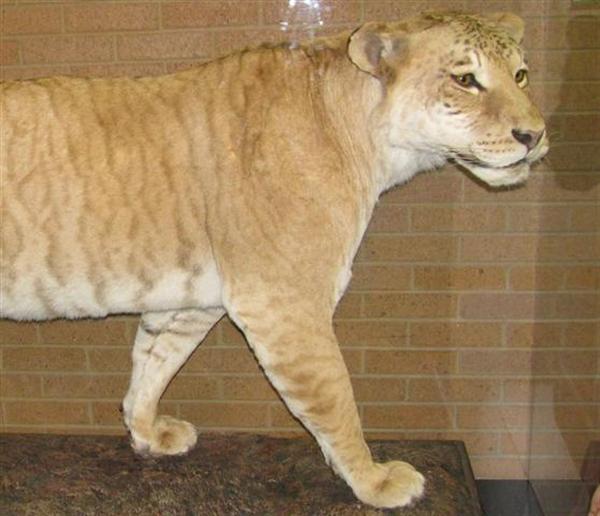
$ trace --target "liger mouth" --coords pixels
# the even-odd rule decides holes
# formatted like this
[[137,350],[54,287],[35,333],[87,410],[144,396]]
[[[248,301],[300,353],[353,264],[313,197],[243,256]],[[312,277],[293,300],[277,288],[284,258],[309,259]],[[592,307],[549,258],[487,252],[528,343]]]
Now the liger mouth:
[[523,164],[530,163],[526,156],[516,161],[509,164],[500,166],[496,165],[492,165],[474,156],[461,153],[453,153],[453,159],[459,163],[467,166],[470,165],[482,168],[493,170],[506,170],[514,168],[519,166]]

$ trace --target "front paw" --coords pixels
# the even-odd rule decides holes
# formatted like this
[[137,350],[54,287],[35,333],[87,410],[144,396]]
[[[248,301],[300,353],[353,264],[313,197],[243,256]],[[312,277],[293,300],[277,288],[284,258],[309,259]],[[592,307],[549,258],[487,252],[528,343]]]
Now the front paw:
[[424,493],[425,479],[413,466],[405,462],[396,461],[379,464],[374,464],[372,470],[365,475],[361,475],[361,480],[352,486],[357,497],[362,501],[373,506],[383,508],[392,508],[406,506],[421,497]]
[[197,433],[195,427],[190,423],[168,416],[158,416],[154,422],[150,432],[144,433],[140,433],[134,428],[130,429],[132,444],[133,449],[139,454],[143,456],[153,456],[176,455],[185,454],[195,446],[197,439]]

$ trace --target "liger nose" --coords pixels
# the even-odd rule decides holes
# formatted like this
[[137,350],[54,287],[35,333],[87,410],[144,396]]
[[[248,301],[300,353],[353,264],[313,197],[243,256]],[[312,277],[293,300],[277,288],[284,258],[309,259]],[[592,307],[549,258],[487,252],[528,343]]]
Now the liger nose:
[[523,131],[519,129],[513,129],[512,132],[513,137],[520,143],[526,146],[529,151],[535,147],[539,142],[543,135],[546,130],[538,131]]

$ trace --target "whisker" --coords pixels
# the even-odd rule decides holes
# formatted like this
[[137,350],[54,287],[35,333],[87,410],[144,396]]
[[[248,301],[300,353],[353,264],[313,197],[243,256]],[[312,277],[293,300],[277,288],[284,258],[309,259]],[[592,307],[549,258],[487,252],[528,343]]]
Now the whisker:
[[548,137],[551,141],[555,142],[559,142],[563,140],[562,135],[560,131],[554,131],[549,133],[548,132]]

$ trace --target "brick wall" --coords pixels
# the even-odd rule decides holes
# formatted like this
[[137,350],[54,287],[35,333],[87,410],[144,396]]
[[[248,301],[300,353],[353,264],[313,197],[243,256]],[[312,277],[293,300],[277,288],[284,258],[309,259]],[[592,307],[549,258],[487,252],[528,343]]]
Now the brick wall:
[[[335,326],[351,373],[367,434],[387,438],[453,438],[466,440],[477,477],[515,478],[527,476],[578,477],[592,441],[600,439],[600,305],[598,295],[600,280],[600,37],[599,11],[573,9],[569,0],[476,1],[374,0],[320,0],[320,10],[310,10],[303,1],[36,1],[2,0],[0,63],[3,78],[23,78],[62,73],[82,75],[158,74],[183,68],[245,45],[289,36],[302,37],[324,30],[333,31],[370,19],[400,17],[428,7],[486,10],[510,9],[525,17],[534,92],[548,119],[554,145],[548,159],[534,173],[526,188],[496,194],[484,189],[453,167],[417,177],[413,182],[384,196],[357,257],[352,284],[338,311]],[[0,320],[0,357],[1,379],[0,430],[11,432],[123,433],[117,409],[127,384],[136,318],[116,317],[101,321],[20,324]],[[164,411],[189,419],[202,428],[287,433],[302,432],[267,383],[237,330],[225,319],[213,331],[171,385],[162,403]]]

